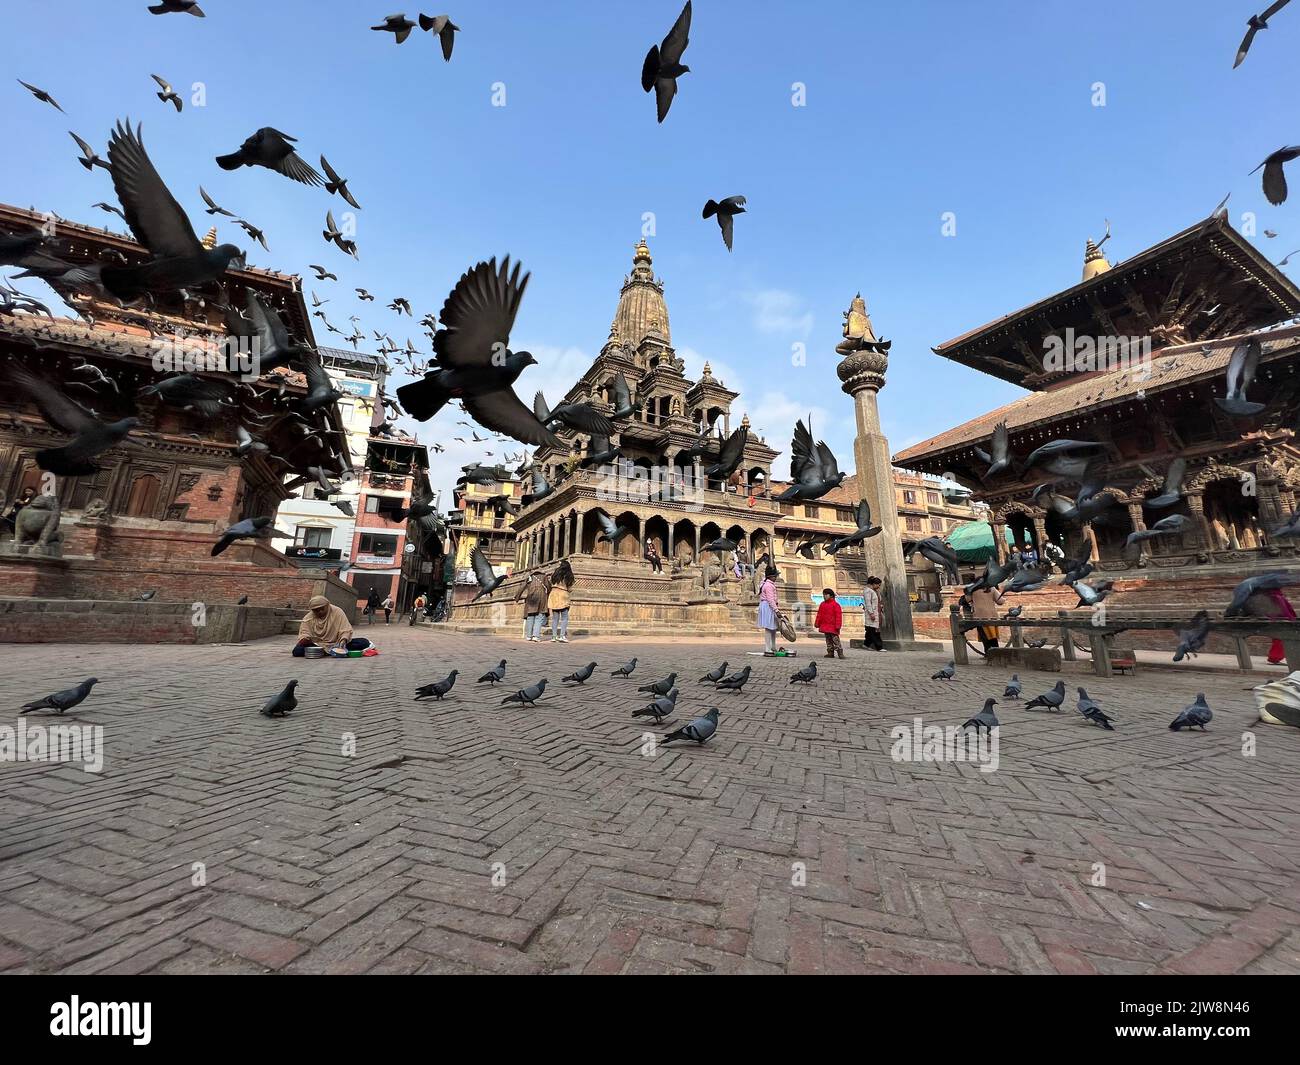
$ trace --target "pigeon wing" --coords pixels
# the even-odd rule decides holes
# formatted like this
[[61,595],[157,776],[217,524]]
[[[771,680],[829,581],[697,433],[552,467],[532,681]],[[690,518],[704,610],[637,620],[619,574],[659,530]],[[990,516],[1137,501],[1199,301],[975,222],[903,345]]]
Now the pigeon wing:
[[1008,455],[1008,433],[1006,424],[1004,420],[995,426],[991,444],[993,461],[998,462],[1006,461]]
[[495,258],[486,263],[480,262],[461,277],[443,305],[440,315],[443,328],[439,329],[434,339],[435,361],[446,367],[480,367],[490,365],[496,352],[507,345],[521,299],[530,275],[525,274],[520,278],[520,264],[516,263],[512,274],[508,255],[498,270]]
[[304,353],[301,360],[309,391],[328,391],[333,389],[333,382],[319,360],[314,353]]
[[[810,430],[800,419],[796,425],[792,441],[792,454],[790,470],[792,479],[796,481],[804,481],[804,472],[812,465],[815,465],[814,448]],[[818,479],[815,475],[808,479],[813,482]]]
[[614,387],[615,405],[616,409],[624,409],[631,405],[631,395],[630,388],[622,371],[619,371],[614,382]]
[[731,434],[721,448],[717,464],[726,469],[733,469],[741,461],[748,434],[746,429],[741,428]]
[[584,402],[564,405],[564,421],[572,427],[587,433],[604,437],[607,446],[609,437],[614,431],[614,426],[608,418]]
[[819,467],[822,478],[832,480],[839,475],[839,469],[837,461],[825,441],[819,441],[817,447],[817,453],[819,460]]
[[273,168],[283,175],[303,184],[314,186],[319,186],[325,183],[321,175],[296,152],[289,152]]
[[492,584],[496,576],[490,563],[479,546],[475,545],[471,552],[470,560],[477,581],[481,588],[486,588]]
[[[662,123],[668,112],[677,91],[676,80],[669,78],[661,78],[655,81],[657,116],[658,121]],[[730,219],[726,219],[723,224],[724,239],[730,251],[731,245],[729,230]]]
[[864,497],[858,504],[856,514],[857,525],[858,529],[867,529],[871,527],[871,509],[868,501]]
[[108,149],[111,177],[127,223],[136,239],[148,249],[155,258],[199,255],[203,249],[185,213],[168,189],[149,158],[140,139],[139,126],[135,132],[119,120],[110,140]]
[[659,49],[659,59],[660,65],[674,65],[679,62],[689,42],[688,37],[692,13],[691,2],[688,0],[673,26],[663,41]]
[[72,434],[80,434],[97,427],[99,423],[79,404],[65,396],[46,381],[34,375],[18,364],[12,364],[9,369],[10,378],[27,392],[47,422],[53,427]]
[[465,409],[481,426],[494,431],[504,433],[521,442],[539,445],[545,444],[562,451],[564,447],[558,438],[546,428],[508,387],[478,395],[465,397],[462,401]]

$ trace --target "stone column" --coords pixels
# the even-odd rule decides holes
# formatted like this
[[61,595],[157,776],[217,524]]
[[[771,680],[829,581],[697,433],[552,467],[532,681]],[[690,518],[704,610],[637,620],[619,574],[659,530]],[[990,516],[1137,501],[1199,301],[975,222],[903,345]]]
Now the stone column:
[[911,648],[915,642],[895,494],[889,445],[881,427],[878,406],[878,392],[884,386],[888,360],[884,351],[863,349],[851,352],[842,358],[837,368],[843,391],[853,398],[857,433],[853,447],[858,487],[871,508],[873,521],[881,527],[881,533],[866,540],[864,545],[869,571],[883,579],[882,623],[892,646],[902,649]]
[[674,524],[670,521],[667,524],[667,528],[665,550],[665,562],[670,572],[673,555]]

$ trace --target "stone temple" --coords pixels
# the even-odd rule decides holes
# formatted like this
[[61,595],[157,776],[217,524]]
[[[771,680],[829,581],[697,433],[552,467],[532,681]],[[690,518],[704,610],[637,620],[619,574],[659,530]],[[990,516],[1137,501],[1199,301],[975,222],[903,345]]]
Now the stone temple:
[[[457,609],[452,623],[468,629],[513,628],[522,618],[521,605],[512,600],[529,571],[552,571],[563,558],[569,560],[577,578],[573,591],[573,627],[632,633],[661,628],[676,631],[753,631],[756,608],[754,581],[734,577],[731,558],[703,548],[720,536],[744,546],[750,561],[770,553],[783,573],[779,591],[792,615],[812,607],[813,595],[829,582],[848,595],[861,595],[867,560],[860,547],[787,567],[783,549],[802,508],[775,502],[782,487],[773,473],[779,451],[751,432],[748,417],[734,410],[739,394],[714,377],[707,362],[698,381],[689,379],[674,349],[663,280],[655,276],[650,250],[643,239],[635,248],[631,273],[624,278],[609,334],[596,359],[562,399],[587,402],[607,415],[612,412],[616,375],[623,374],[641,410],[616,422],[613,443],[622,455],[612,462],[584,465],[584,456],[603,443],[566,428],[557,433],[569,450],[538,449],[533,459],[555,491],[525,506],[514,522],[516,562],[511,576],[490,599]],[[709,439],[715,455],[718,441],[737,429],[747,433],[741,466],[726,484],[704,475],[710,460],[691,452]],[[602,513],[630,532],[615,545],[600,539]],[[664,560],[662,573],[655,573],[642,556],[646,542],[653,542]],[[828,500],[826,510],[835,510],[841,534],[855,500],[837,507]],[[845,625],[856,629],[860,612]],[[562,397],[545,397],[553,407]]]

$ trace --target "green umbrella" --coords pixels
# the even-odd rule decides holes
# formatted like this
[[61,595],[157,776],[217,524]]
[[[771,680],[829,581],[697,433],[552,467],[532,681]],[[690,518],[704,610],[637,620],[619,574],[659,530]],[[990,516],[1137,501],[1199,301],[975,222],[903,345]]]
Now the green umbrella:
[[[993,556],[993,533],[991,525],[987,522],[970,522],[954,527],[945,538],[961,562],[976,563],[985,562]],[[1016,547],[1013,532],[1009,527],[1005,527],[1005,540],[1009,547]]]

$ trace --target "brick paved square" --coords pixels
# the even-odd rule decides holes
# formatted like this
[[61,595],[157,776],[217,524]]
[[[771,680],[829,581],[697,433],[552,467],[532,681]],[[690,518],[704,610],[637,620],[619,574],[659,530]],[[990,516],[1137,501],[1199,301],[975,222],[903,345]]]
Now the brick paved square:
[[[6,801],[0,820],[0,972],[761,972],[1300,973],[1300,732],[1256,724],[1250,676],[1156,672],[1099,680],[1083,670],[1064,674],[1071,695],[1062,714],[1035,713],[1002,701],[997,771],[967,763],[894,761],[890,730],[919,716],[929,725],[958,725],[1004,688],[1005,674],[974,664],[949,683],[928,680],[947,655],[850,652],[846,661],[821,660],[816,684],[790,686],[789,673],[810,661],[746,658],[747,645],[718,641],[575,640],[571,645],[536,644],[396,625],[375,631],[380,657],[338,662],[292,660],[287,637],[239,646],[30,646],[6,648],[0,703],[12,715],[23,700],[95,675],[101,684],[66,722],[104,726],[103,772],[46,763],[0,762]],[[637,686],[679,672],[679,722],[710,705],[724,714],[712,741],[643,753],[643,734],[667,732],[629,714],[647,701]],[[1208,734],[1171,733],[1166,725],[1202,689],[1216,713]],[[723,659],[755,670],[743,693],[717,692],[695,680]],[[301,707],[290,719],[266,720],[257,708],[295,676]],[[1105,733],[1072,711],[1080,683],[1118,722]],[[414,689],[457,667],[462,674],[445,702],[413,702]],[[551,682],[537,707],[501,706],[502,697],[543,676]],[[593,659],[601,664],[585,688],[561,685],[560,677]],[[510,662],[503,686],[473,683],[502,656]],[[1022,674],[1027,697],[1049,688],[1061,674]],[[631,680],[608,675],[635,652],[641,663]]]

